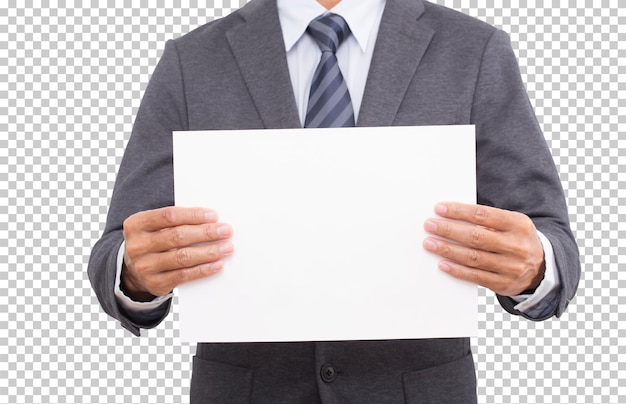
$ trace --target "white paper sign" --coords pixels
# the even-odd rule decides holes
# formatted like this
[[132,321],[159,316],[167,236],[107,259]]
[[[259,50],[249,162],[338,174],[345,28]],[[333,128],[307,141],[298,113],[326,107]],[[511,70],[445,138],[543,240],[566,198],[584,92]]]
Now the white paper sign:
[[178,287],[181,339],[191,342],[241,342],[363,340],[475,336],[477,327],[477,286],[449,277],[437,268],[439,258],[423,250],[422,243],[427,234],[423,229],[424,220],[434,216],[434,205],[440,201],[475,202],[475,138],[473,126],[436,126],[432,127],[411,127],[175,132],[173,137],[176,206],[200,206],[215,209],[223,222],[233,225],[235,253],[225,260],[223,271],[211,277]]

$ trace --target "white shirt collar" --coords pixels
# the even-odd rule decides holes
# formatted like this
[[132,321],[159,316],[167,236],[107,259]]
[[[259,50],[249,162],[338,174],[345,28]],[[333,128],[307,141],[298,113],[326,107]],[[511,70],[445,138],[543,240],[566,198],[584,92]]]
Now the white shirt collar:
[[[278,13],[283,35],[286,51],[288,52],[302,36],[305,32],[308,25],[313,19],[329,11],[315,0],[277,0]],[[375,11],[384,6],[386,0],[341,0],[330,12],[340,15],[345,19],[353,35],[362,51],[366,50],[370,37],[370,33],[378,15]]]

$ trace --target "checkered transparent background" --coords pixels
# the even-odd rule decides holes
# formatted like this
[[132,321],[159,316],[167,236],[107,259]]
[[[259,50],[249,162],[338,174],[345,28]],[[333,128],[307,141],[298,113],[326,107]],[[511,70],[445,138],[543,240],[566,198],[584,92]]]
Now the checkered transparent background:
[[[101,233],[115,176],[145,86],[167,39],[178,36],[243,4],[244,0],[123,1],[6,1],[0,10],[0,403],[187,403],[191,358],[196,347],[179,342],[177,305],[162,326],[136,338],[103,313],[89,285],[85,270],[91,247]],[[557,163],[568,198],[572,225],[582,253],[583,275],[578,294],[563,317],[536,324],[504,313],[488,291],[480,290],[479,336],[472,340],[479,379],[479,402],[489,403],[626,403],[626,82],[626,8],[615,8],[621,1],[595,0],[555,2],[561,7],[544,6],[542,1],[441,0],[437,1],[501,27],[511,34],[529,93]]]

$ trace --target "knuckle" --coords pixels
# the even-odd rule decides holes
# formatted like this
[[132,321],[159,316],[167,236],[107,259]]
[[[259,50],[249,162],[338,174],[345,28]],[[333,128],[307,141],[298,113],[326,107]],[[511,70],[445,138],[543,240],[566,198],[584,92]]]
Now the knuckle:
[[177,280],[178,284],[184,283],[199,279],[208,275],[208,271],[205,269],[206,265],[199,265],[192,268],[188,268],[179,272],[179,275]]
[[215,225],[208,225],[204,226],[204,234],[206,239],[210,241],[215,240],[218,238],[217,231],[217,229]]
[[133,221],[132,217],[128,217],[130,218],[126,218],[123,222],[123,233],[125,238],[126,238],[127,232],[131,230],[133,226]]
[[484,239],[485,237],[483,231],[480,230],[482,229],[477,228],[473,228],[470,233],[470,243],[473,245],[478,247],[483,245],[484,243]]
[[463,213],[463,211],[460,205],[455,204],[451,204],[448,208],[450,212],[453,217],[460,217]]
[[139,220],[137,219],[137,215],[132,215],[124,220],[123,223],[123,235],[125,239],[129,239],[128,238],[133,236],[138,230],[138,224]]
[[211,268],[209,264],[204,264],[196,267],[194,272],[192,274],[193,279],[198,279],[206,277],[212,274]]
[[450,225],[450,223],[444,222],[441,225],[441,229],[440,234],[444,237],[449,238],[449,237],[452,233],[452,228]]
[[212,262],[222,258],[223,254],[221,252],[220,245],[218,244],[210,244],[212,245],[208,245],[205,251],[206,257],[207,262]]
[[525,246],[521,242],[519,243],[513,244],[510,248],[513,255],[518,257],[522,257],[527,255],[527,250]]
[[165,223],[172,224],[176,222],[176,210],[172,207],[167,207],[162,209],[160,213],[162,221]]
[[173,247],[184,246],[185,244],[186,237],[186,233],[182,228],[178,227],[175,227],[170,229],[170,242]]
[[482,254],[477,251],[477,250],[473,249],[469,249],[467,253],[467,261],[470,266],[475,267],[479,267],[482,261]]
[[487,222],[489,215],[488,209],[482,206],[478,205],[475,209],[473,213],[473,217],[475,221],[475,223],[480,224]]
[[126,254],[130,257],[136,257],[140,255],[141,251],[140,247],[139,247],[138,243],[128,240],[127,239],[125,246],[125,250]]
[[190,270],[188,276],[189,276],[189,280],[194,280],[199,279],[207,275],[206,265],[199,265]]
[[183,248],[181,249],[176,250],[175,254],[175,258],[176,264],[180,267],[184,268],[189,267],[192,260],[192,257],[188,248]]
[[146,278],[146,274],[149,272],[150,268],[149,264],[148,266],[144,261],[138,261],[140,262],[135,262],[133,266],[134,271],[133,272],[140,276],[142,278]]
[[192,211],[191,209],[190,215],[193,221],[196,222],[201,222],[205,219],[205,215],[204,210],[200,209],[193,209]]
[[526,232],[530,232],[531,231],[535,228],[535,224],[533,222],[529,217],[522,213],[518,212],[514,212],[516,220]]
[[125,248],[125,253],[130,257],[136,259],[139,257],[143,256],[154,250],[152,247],[152,238],[143,237],[133,237],[126,239]]
[[519,257],[523,257],[526,258],[530,255],[528,245],[525,243],[520,243],[513,246],[513,253]]
[[512,245],[512,252],[515,256],[525,258],[523,259],[527,259],[532,255],[531,252],[531,245],[528,239],[524,239],[523,241],[520,241]]
[[450,246],[446,243],[440,243],[439,251],[440,255],[446,258],[449,258],[451,255],[451,250]]
[[520,266],[519,272],[519,276],[523,278],[526,278],[530,276],[534,276],[536,274],[535,267],[532,262],[533,261],[529,261],[522,263]]
[[194,279],[192,275],[193,268],[189,268],[184,270],[179,270],[176,277],[176,283],[179,284],[185,283],[190,281]]
[[534,227],[534,225],[531,219],[525,214],[521,212],[514,211],[513,214],[515,215],[517,220],[521,223],[527,228]]
[[513,266],[512,270],[513,276],[516,282],[517,281],[523,280],[527,273],[527,268],[525,264],[523,263],[517,263],[517,264]]
[[516,223],[518,223],[520,229],[524,234],[528,236],[536,232],[536,228],[533,221],[526,214],[519,212],[511,212]]

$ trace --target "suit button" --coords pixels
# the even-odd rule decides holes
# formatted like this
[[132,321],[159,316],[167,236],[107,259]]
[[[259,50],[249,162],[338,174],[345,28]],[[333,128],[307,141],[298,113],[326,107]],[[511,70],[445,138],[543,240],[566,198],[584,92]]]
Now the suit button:
[[337,371],[335,367],[331,364],[326,364],[322,366],[320,373],[321,377],[324,382],[329,383],[333,382],[337,377]]

